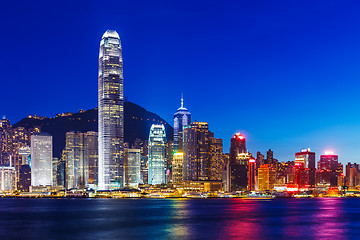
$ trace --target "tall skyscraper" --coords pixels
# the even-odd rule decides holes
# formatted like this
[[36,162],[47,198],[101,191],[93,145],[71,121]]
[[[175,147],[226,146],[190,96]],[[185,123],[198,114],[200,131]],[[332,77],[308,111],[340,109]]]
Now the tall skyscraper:
[[140,149],[125,149],[125,156],[124,160],[125,172],[125,185],[128,186],[137,188],[139,186],[141,179],[140,169],[141,163],[141,158]]
[[219,138],[210,138],[210,174],[209,179],[212,180],[222,180],[222,176],[224,167],[225,166],[224,162],[223,151],[223,140]]
[[85,140],[84,138],[85,157],[88,168],[87,177],[89,186],[98,184],[98,133],[96,132],[89,131],[84,134]]
[[164,125],[162,123],[161,125],[153,124],[151,127],[149,136],[148,149],[149,158],[148,159],[148,184],[153,185],[158,184],[162,184],[166,183],[166,145],[165,147],[166,139],[166,134]]
[[276,167],[270,164],[262,164],[258,170],[258,190],[261,191],[270,191],[274,189],[274,186],[276,182],[276,176],[277,174]]
[[173,156],[172,167],[172,183],[174,184],[178,184],[183,182],[183,167],[184,153],[182,152],[175,152]]
[[183,105],[183,96],[181,99],[181,106],[176,112],[174,115],[174,151],[182,151],[183,147],[183,128],[191,123],[191,114]]
[[122,49],[120,39],[118,33],[113,30],[107,30],[103,36],[100,45],[99,61],[98,92],[98,100],[99,148],[98,176],[99,180],[98,184],[98,188],[102,190],[121,188],[124,184],[124,152],[123,148],[124,136],[124,108],[123,85],[123,68]]
[[15,190],[15,168],[13,167],[0,166],[0,190],[3,191],[8,191]]
[[195,121],[188,126],[184,127],[184,131],[183,148],[184,153],[183,176],[184,180],[195,180],[193,181],[202,180],[209,180],[210,170],[210,139],[213,135],[208,128],[208,123],[204,122],[199,122]]
[[298,184],[299,191],[300,190],[310,190],[315,188],[315,174],[316,170],[315,165],[315,153],[310,151],[310,149],[302,149],[301,151],[295,154],[295,176],[296,184]]
[[230,156],[230,186],[231,191],[243,190],[243,191],[247,190],[248,178],[248,161],[251,155],[247,153],[246,146],[246,140],[244,136],[237,132],[231,139]]
[[52,140],[52,136],[47,133],[37,133],[31,136],[31,186],[52,186],[53,180],[52,173],[53,175],[52,167],[53,153]]
[[338,171],[339,165],[338,160],[338,156],[331,152],[326,152],[325,154],[320,156],[320,159],[318,163],[318,168],[320,176],[320,183],[323,184],[328,185],[333,187],[338,185],[337,181],[338,175]]

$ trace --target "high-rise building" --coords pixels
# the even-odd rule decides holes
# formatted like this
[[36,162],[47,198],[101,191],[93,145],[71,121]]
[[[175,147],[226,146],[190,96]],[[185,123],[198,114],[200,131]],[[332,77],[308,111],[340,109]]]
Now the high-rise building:
[[85,133],[84,134],[84,144],[85,160],[87,167],[88,165],[87,176],[87,182],[91,187],[91,185],[96,186],[98,183],[98,134],[99,133],[90,131]]
[[250,191],[254,191],[255,189],[256,169],[256,162],[255,158],[251,157],[248,161],[249,162],[248,166],[249,164],[248,170],[249,168],[248,179],[248,190]]
[[261,191],[270,191],[274,189],[274,186],[276,182],[276,177],[277,173],[276,171],[276,167],[270,164],[262,164],[258,170],[258,190]]
[[13,167],[0,166],[0,190],[3,191],[8,191],[15,190],[15,168]]
[[333,187],[337,186],[338,170],[339,165],[338,160],[338,156],[331,152],[326,152],[325,154],[320,156],[320,159],[318,163],[318,167],[320,178],[320,184],[325,185]]
[[36,133],[31,136],[31,186],[52,186],[53,183],[52,170],[53,148],[52,145],[52,136],[47,133]]
[[87,164],[85,160],[84,151],[84,134],[79,132],[67,132],[66,135],[66,147],[65,145],[66,151],[66,189],[79,188],[84,188],[86,185],[86,178]]
[[123,148],[124,138],[124,108],[123,85],[123,68],[122,49],[120,39],[118,33],[112,30],[107,30],[104,34],[100,43],[98,87],[98,99],[99,149],[98,174],[98,187],[100,190],[115,189],[122,187],[124,183],[124,152]]
[[148,152],[149,156],[148,161],[148,182],[150,185],[161,184],[166,184],[166,149],[165,145],[166,141],[166,135],[165,128],[163,124],[157,125],[159,124],[153,124],[151,127],[149,136],[148,147]]
[[208,123],[204,122],[199,122],[195,121],[188,126],[184,127],[183,140],[184,161],[183,166],[183,180],[209,180],[210,171],[210,138],[212,135],[208,128]]
[[184,153],[182,152],[175,152],[173,156],[172,167],[172,183],[174,184],[178,184],[183,182],[183,167]]
[[243,191],[247,190],[248,178],[248,161],[251,156],[247,154],[246,145],[246,140],[244,136],[237,132],[231,139],[230,156],[230,187],[231,191],[243,190]]
[[295,181],[298,186],[299,190],[309,190],[314,189],[315,185],[315,174],[316,170],[315,163],[315,153],[310,151],[310,149],[303,149],[299,152],[295,154]]
[[265,159],[263,154],[261,154],[258,150],[256,160],[256,168],[258,168],[262,165],[265,164]]
[[224,162],[223,153],[223,140],[219,138],[212,138],[211,136],[210,141],[210,172],[209,179],[212,180],[222,180],[222,176],[224,167],[225,166]]
[[359,165],[355,163],[353,163],[353,164],[349,162],[346,166],[346,185],[349,187],[356,187],[358,184],[359,186]]
[[267,156],[266,161],[267,164],[274,164],[274,161],[273,152],[270,148],[267,152]]
[[183,146],[183,128],[191,123],[191,114],[183,105],[183,96],[181,99],[181,106],[176,112],[174,115],[174,151],[182,151],[183,149],[182,144]]
[[125,156],[124,160],[125,172],[125,185],[131,187],[138,188],[141,179],[140,178],[140,170],[141,160],[140,149],[125,149]]
[[21,167],[19,173],[19,181],[17,185],[18,185],[17,189],[21,191],[29,192],[29,188],[31,185],[31,169],[29,165],[21,165]]

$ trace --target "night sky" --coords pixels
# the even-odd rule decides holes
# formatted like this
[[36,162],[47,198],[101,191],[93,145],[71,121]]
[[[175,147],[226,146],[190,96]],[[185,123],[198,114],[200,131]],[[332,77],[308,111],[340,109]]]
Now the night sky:
[[97,107],[97,81],[99,44],[103,33],[108,29],[115,29],[119,34],[122,42],[124,65],[124,93],[127,99],[159,115],[172,124],[173,114],[180,105],[180,96],[184,93],[185,105],[192,114],[192,120],[206,121],[216,137],[224,138],[224,153],[229,151],[231,136],[238,130],[246,136],[249,151],[254,154],[259,150],[264,154],[268,148],[274,149],[274,156],[281,161],[294,160],[294,152],[310,147],[318,156],[326,150],[332,150],[338,154],[341,162],[360,162],[360,24],[360,1],[252,1],[112,1],[34,1],[2,1],[0,8],[1,36],[1,97],[0,114],[15,122],[30,114],[53,116],[57,113]]

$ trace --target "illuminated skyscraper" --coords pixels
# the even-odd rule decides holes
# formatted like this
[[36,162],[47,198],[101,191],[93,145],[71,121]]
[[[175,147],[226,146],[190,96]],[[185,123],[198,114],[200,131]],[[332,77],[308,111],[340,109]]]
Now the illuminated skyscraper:
[[255,189],[255,182],[256,162],[255,158],[251,158],[250,157],[248,166],[249,164],[248,170],[249,168],[248,179],[248,190],[250,191],[254,191]]
[[270,164],[262,164],[258,170],[258,190],[261,191],[270,191],[274,189],[274,186],[276,182],[276,176],[277,174],[276,167]]
[[89,131],[84,134],[85,138],[84,141],[85,153],[85,157],[88,168],[87,175],[89,187],[91,184],[96,185],[98,184],[98,133],[96,132]]
[[210,168],[209,179],[212,180],[222,180],[222,175],[225,164],[224,165],[223,148],[223,140],[219,138],[212,138],[212,137],[208,140],[210,140]]
[[338,160],[338,156],[331,152],[326,152],[325,154],[320,156],[320,159],[318,163],[318,167],[320,178],[320,183],[324,185],[328,185],[333,187],[339,185],[337,184],[338,172],[339,165]]
[[8,191],[15,190],[15,168],[13,167],[0,166],[0,190],[3,191]]
[[199,122],[195,121],[188,126],[184,127],[184,134],[183,147],[184,153],[183,176],[184,180],[191,180],[195,181],[200,180],[209,180],[210,171],[210,138],[213,134],[209,131],[208,127],[208,123],[204,122]]
[[121,188],[124,183],[124,152],[123,148],[124,136],[124,113],[123,90],[123,70],[122,49],[120,39],[118,33],[113,30],[107,30],[103,36],[100,45],[99,61],[98,92],[98,103],[99,107],[98,111],[99,137],[99,153],[98,176],[99,180],[98,184],[98,188],[102,190]]
[[191,114],[183,105],[183,96],[181,99],[181,106],[174,115],[174,151],[182,151],[183,147],[182,148],[183,142],[183,127],[188,126],[191,122]]
[[31,136],[31,186],[52,186],[53,180],[52,173],[53,175],[52,166],[53,155],[52,144],[52,136],[46,133],[37,133]]
[[314,152],[310,152],[310,149],[302,149],[301,151],[295,154],[295,180],[298,185],[299,190],[305,190],[314,189],[315,185],[315,170],[316,172],[315,163],[315,154]]
[[166,139],[166,134],[164,125],[153,124],[151,127],[149,136],[148,149],[149,158],[148,159],[148,182],[150,185],[161,184],[166,183],[166,145],[165,147]]
[[230,156],[230,170],[231,174],[230,179],[231,191],[243,190],[243,191],[247,190],[248,178],[248,161],[251,155],[247,153],[246,146],[246,140],[244,136],[237,132],[231,139]]
[[128,186],[137,188],[140,183],[140,174],[141,158],[140,149],[125,149],[124,165],[125,167],[125,185]]
[[173,154],[172,169],[172,183],[174,184],[178,184],[183,182],[183,165],[184,153],[182,152],[177,152]]

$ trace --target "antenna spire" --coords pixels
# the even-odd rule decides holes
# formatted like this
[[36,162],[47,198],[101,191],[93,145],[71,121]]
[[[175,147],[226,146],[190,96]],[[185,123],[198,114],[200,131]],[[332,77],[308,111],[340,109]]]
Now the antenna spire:
[[183,108],[183,94],[182,92],[181,99],[181,108]]

